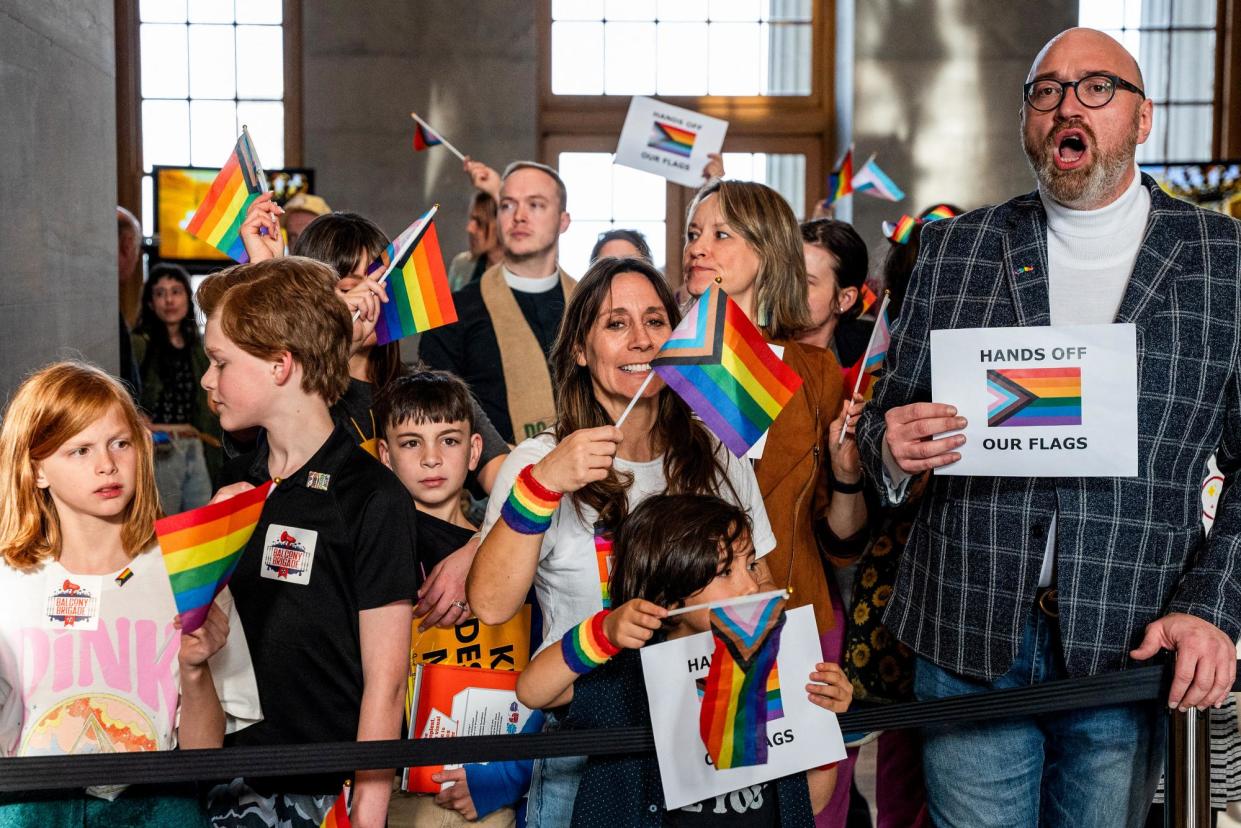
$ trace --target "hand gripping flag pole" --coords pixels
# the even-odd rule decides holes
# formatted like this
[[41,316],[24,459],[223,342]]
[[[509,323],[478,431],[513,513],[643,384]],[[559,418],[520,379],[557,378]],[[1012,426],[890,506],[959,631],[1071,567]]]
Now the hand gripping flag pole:
[[[890,300],[890,294],[886,291],[876,317],[876,322],[872,329],[863,358],[863,369],[859,371],[853,388],[846,405],[851,406],[853,399],[858,393],[864,374],[874,374],[883,363],[890,341],[890,325],[886,311]],[[843,445],[847,432],[848,420],[847,418],[840,431],[838,446]]]

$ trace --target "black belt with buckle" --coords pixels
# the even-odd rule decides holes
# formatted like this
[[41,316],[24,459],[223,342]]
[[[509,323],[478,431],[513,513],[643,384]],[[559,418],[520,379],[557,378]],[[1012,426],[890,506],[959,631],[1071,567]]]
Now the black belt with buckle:
[[1048,617],[1057,620],[1059,616],[1058,599],[1056,587],[1039,588],[1036,592],[1035,601],[1037,607],[1041,611]]

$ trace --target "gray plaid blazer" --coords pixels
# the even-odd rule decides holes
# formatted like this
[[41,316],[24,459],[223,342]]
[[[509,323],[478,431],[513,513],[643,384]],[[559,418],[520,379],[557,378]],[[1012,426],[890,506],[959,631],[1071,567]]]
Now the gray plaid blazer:
[[[1069,673],[1077,676],[1124,668],[1149,623],[1172,610],[1199,615],[1235,639],[1241,634],[1241,494],[1234,487],[1241,449],[1241,222],[1169,197],[1145,174],[1152,204],[1145,236],[1115,321],[1137,325],[1139,476],[1135,478],[1063,478],[933,477],[921,503],[884,619],[895,635],[923,657],[959,674],[991,681],[1008,670],[1032,608],[1052,515],[1058,513],[1056,547],[1061,639]],[[923,226],[919,258],[875,394],[858,427],[861,454],[870,480],[883,481],[884,411],[931,397],[929,331],[937,329],[1050,325],[1045,213],[1036,192],[1002,204]],[[1207,459],[1214,451],[1226,481],[1210,538],[1202,530],[1200,495]],[[879,484],[880,496],[890,506],[885,485]]]

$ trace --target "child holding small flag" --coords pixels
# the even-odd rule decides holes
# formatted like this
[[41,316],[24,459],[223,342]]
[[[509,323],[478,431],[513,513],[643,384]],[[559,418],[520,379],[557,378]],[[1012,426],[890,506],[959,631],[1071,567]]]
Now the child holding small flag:
[[[225,466],[223,494],[232,494],[273,479],[275,483],[230,583],[250,644],[266,719],[230,741],[241,746],[398,738],[403,715],[412,598],[415,592],[415,515],[407,493],[390,471],[359,447],[353,435],[332,420],[329,407],[347,387],[351,315],[333,291],[336,275],[324,264],[302,257],[288,257],[233,267],[207,277],[197,296],[208,320],[204,340],[211,366],[201,382],[217,407],[225,430],[263,427],[267,437],[260,447]],[[311,777],[239,780],[212,789],[208,805],[215,824],[318,826],[342,787],[343,774]],[[350,819],[355,826],[383,826],[391,789],[392,769],[357,772]]]
[[[227,590],[211,605],[205,623],[192,633],[180,634],[173,591],[155,542],[153,524],[159,513],[150,439],[127,391],[105,372],[82,363],[62,361],[30,376],[15,393],[0,427],[0,757],[220,747],[225,735],[262,718],[243,627]],[[94,786],[83,791],[0,795],[0,825],[207,825],[194,785]]]
[[[520,701],[533,708],[569,704],[564,729],[639,726],[651,720],[638,650],[645,645],[711,630],[706,608],[669,619],[668,610],[758,593],[757,565],[746,512],[712,495],[654,495],[632,511],[615,538],[611,593],[618,607],[614,612],[602,611],[566,633],[560,645],[543,649],[517,682]],[[573,812],[573,825],[709,826],[718,824],[803,826],[813,823],[813,814],[825,806],[835,787],[835,767],[828,766],[753,787],[739,796],[719,797],[671,812],[664,811],[662,789],[656,758],[651,755],[640,757],[591,756],[582,775]],[[837,664],[818,663],[810,673],[806,691],[811,702],[837,713],[847,710],[853,691]]]

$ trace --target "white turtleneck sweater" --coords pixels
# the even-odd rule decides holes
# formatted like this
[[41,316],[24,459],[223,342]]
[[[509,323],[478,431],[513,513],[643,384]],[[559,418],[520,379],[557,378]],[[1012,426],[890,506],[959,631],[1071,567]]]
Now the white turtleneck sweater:
[[[1150,196],[1135,167],[1133,181],[1119,198],[1098,210],[1073,210],[1054,201],[1040,187],[1040,197],[1047,215],[1047,238],[1050,317],[1052,325],[1108,324],[1114,321],[1134,266],[1143,238],[1150,208]],[[1040,588],[1053,583],[1057,520],[1053,515],[1039,579]]]
[[[1107,324],[1114,321],[1134,266],[1144,234],[1150,207],[1150,194],[1142,184],[1135,164],[1133,181],[1120,197],[1105,207],[1095,210],[1075,210],[1055,202],[1040,187],[1040,195],[1047,217],[1048,281],[1051,325]],[[895,499],[902,497],[910,476],[898,467],[884,442],[883,451],[889,496]],[[1057,520],[1053,514],[1040,574],[1039,587],[1053,584]]]

